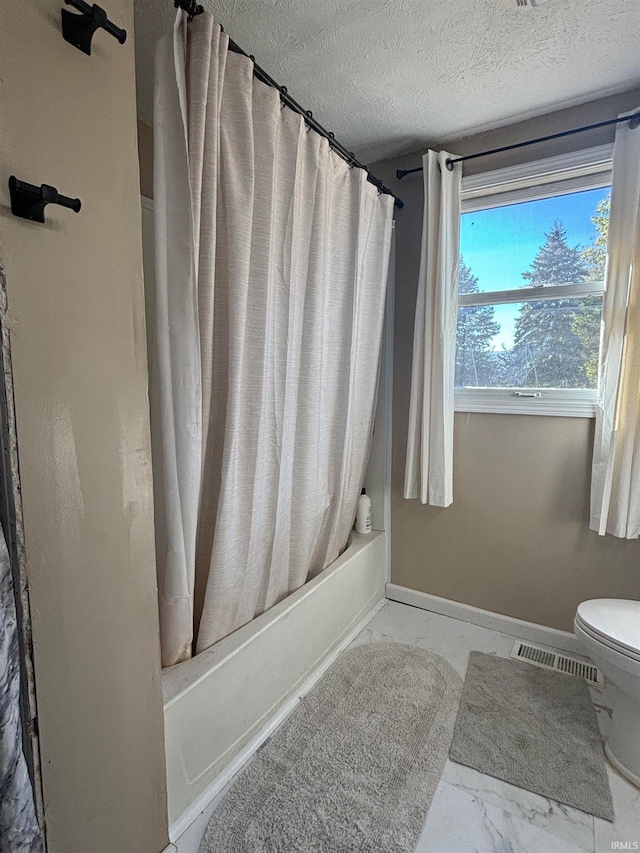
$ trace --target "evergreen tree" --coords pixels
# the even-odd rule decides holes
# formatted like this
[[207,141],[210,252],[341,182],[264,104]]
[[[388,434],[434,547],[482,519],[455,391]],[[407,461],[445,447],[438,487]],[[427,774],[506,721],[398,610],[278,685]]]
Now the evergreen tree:
[[[494,310],[492,306],[465,307],[458,311],[455,386],[482,386],[491,385],[494,366],[494,355],[491,345],[491,340],[499,332],[499,324],[494,321]],[[459,294],[478,293],[478,279],[464,262],[461,254],[459,261]]]
[[[577,300],[548,299],[524,304],[516,321],[512,365],[516,380],[513,384],[521,386],[562,387],[587,387],[588,383],[585,368],[587,357],[585,346],[574,328],[579,304]],[[556,220],[535,257],[530,270],[522,274],[531,287],[578,282],[586,279],[589,269],[578,246],[570,247],[567,242],[566,231],[560,221]]]
[[610,202],[611,198],[610,194],[598,203],[592,221],[596,228],[597,234],[590,245],[585,248],[582,253],[583,258],[589,269],[586,281],[604,281],[607,250],[607,245],[610,211]]
[[[602,302],[602,297],[592,297],[581,301],[584,307],[583,312],[575,317],[574,330],[581,341],[588,355],[585,365],[585,372],[590,386],[595,387],[597,384]],[[596,227],[597,235],[593,238],[592,243],[582,251],[583,258],[589,269],[586,280],[599,282],[604,280],[606,260],[610,205],[610,194],[598,203],[592,221]]]

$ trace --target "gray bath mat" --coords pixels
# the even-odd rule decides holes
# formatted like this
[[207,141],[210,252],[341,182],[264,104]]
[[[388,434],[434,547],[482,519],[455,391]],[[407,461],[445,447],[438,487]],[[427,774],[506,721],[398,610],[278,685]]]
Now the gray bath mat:
[[486,774],[609,821],[613,821],[613,809],[602,745],[595,712],[586,682],[581,679],[543,670],[523,663],[477,652],[471,652],[450,752],[451,759]]
[[200,847],[200,853],[375,853],[413,853],[447,756],[462,680],[448,663],[435,654],[408,645],[384,642],[360,646],[343,654],[260,751],[215,812]]

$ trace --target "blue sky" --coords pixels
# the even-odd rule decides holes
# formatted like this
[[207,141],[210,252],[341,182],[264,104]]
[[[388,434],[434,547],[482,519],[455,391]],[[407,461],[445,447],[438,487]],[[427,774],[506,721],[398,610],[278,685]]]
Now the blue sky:
[[[561,220],[566,230],[569,245],[585,247],[597,233],[591,219],[598,203],[610,193],[608,187],[464,214],[461,218],[461,252],[465,263],[477,278],[480,291],[506,290],[522,287],[528,283],[521,276],[530,266],[545,238],[545,234],[557,219]],[[519,306],[504,305],[495,307],[495,318],[501,325],[501,331],[493,341],[494,348],[501,349],[503,344],[510,349],[513,342],[514,328]]]

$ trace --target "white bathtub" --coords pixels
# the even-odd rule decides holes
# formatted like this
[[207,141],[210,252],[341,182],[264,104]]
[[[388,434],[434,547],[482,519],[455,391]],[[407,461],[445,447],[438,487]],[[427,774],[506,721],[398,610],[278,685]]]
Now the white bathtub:
[[164,671],[163,682],[170,838],[174,841],[285,716],[341,650],[383,603],[386,574],[385,533],[374,533],[366,537],[355,534],[345,553],[322,573],[267,612],[191,660]]

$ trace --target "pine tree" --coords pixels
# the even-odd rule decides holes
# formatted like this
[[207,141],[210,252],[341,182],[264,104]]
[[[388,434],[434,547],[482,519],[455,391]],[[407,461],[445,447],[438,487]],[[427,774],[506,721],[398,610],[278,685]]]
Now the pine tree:
[[[585,366],[585,372],[590,386],[595,387],[597,383],[602,303],[601,297],[594,297],[580,301],[584,306],[583,312],[575,317],[574,330],[588,354]],[[583,250],[582,256],[589,269],[586,280],[593,281],[603,281],[605,273],[610,206],[610,194],[598,203],[592,221],[596,227],[597,235],[593,238],[592,243]]]
[[[561,387],[587,387],[588,381],[585,370],[587,354],[584,344],[574,328],[579,304],[577,300],[548,299],[524,304],[516,321],[512,358],[516,376],[515,384],[520,386]],[[565,229],[560,221],[556,220],[535,257],[530,270],[522,274],[531,287],[584,281],[589,271],[579,247],[570,247],[567,242]]]
[[[494,354],[491,345],[491,340],[499,332],[499,324],[494,321],[494,310],[492,306],[479,306],[460,309],[458,313],[455,386],[484,386],[493,384],[492,379],[495,363]],[[476,293],[479,289],[478,279],[464,262],[461,254],[459,261],[459,282],[458,289],[460,294]]]
[[585,248],[582,253],[583,258],[589,269],[587,280],[592,281],[600,281],[604,280],[607,251],[607,245],[610,211],[610,194],[598,203],[592,221],[596,228],[597,234],[590,245]]

